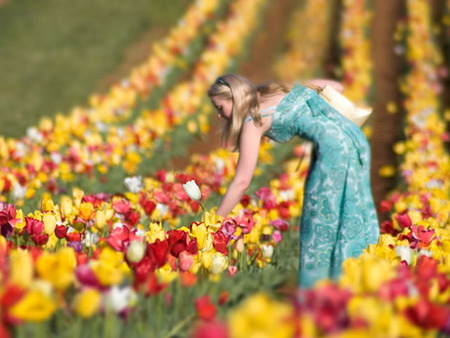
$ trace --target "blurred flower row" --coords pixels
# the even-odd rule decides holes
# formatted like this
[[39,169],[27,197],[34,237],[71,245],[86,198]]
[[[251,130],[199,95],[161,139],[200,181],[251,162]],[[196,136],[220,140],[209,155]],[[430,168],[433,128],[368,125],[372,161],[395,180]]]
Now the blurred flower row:
[[[191,80],[175,87],[162,101],[156,110],[145,109],[131,124],[121,125],[120,121],[129,116],[136,105],[136,98],[144,92],[164,83],[165,76],[170,68],[185,57],[184,52],[189,49],[189,43],[201,33],[200,26],[213,15],[220,3],[216,1],[196,1],[189,9],[186,16],[175,30],[162,44],[155,47],[155,56],[152,55],[147,63],[133,71],[130,78],[113,87],[107,95],[93,96],[89,109],[75,108],[69,117],[57,116],[54,122],[45,118],[38,128],[30,128],[27,137],[20,140],[0,139],[0,150],[2,166],[0,177],[0,189],[4,194],[9,193],[16,202],[33,197],[37,189],[44,187],[54,194],[61,192],[57,184],[61,181],[71,181],[77,176],[92,176],[96,171],[101,175],[107,174],[111,166],[122,166],[130,175],[136,171],[143,158],[152,156],[155,145],[163,142],[162,136],[176,125],[181,124],[190,115],[197,114],[188,125],[188,132],[206,131],[208,109],[200,106],[207,86],[213,78],[232,66],[232,60],[240,55],[246,48],[245,44],[236,42],[237,38],[244,39],[250,35],[257,20],[258,9],[262,7],[263,1],[234,1],[228,10],[228,17],[216,25],[216,31],[210,34],[206,47],[197,59]],[[240,13],[238,8],[246,8],[246,14]]]
[[291,15],[286,35],[284,37],[284,43],[286,50],[275,63],[273,67],[278,77],[284,82],[294,82],[300,79],[309,79],[317,77],[324,72],[323,66],[326,62],[330,38],[331,29],[324,29],[324,27],[329,27],[331,20],[332,8],[329,1],[325,0],[308,0],[300,2],[295,10]]

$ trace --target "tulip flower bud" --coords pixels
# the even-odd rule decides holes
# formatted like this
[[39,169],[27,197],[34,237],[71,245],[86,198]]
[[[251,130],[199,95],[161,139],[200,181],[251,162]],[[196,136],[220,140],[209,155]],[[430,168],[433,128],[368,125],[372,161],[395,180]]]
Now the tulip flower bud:
[[132,193],[137,193],[143,189],[144,188],[141,176],[133,177],[128,177],[124,179],[124,183],[128,190]]
[[263,257],[267,259],[270,259],[272,257],[274,249],[272,245],[263,244],[261,247]]
[[141,261],[143,258],[145,254],[146,250],[146,243],[139,241],[134,240],[136,241],[131,241],[131,242],[127,249],[126,253],[126,257],[129,261],[133,263],[137,263]]
[[188,196],[193,200],[196,201],[200,200],[201,196],[201,192],[200,189],[193,179],[191,180],[184,184],[183,183],[183,187]]
[[228,258],[225,256],[219,253],[217,253],[213,255],[210,269],[213,274],[218,274],[225,270],[228,266]]
[[190,254],[186,251],[182,251],[179,256],[178,259],[178,266],[181,271],[189,271],[194,262],[194,256]]
[[401,260],[406,262],[409,265],[411,261],[412,256],[412,252],[409,246],[396,246],[395,249],[395,251],[398,257],[400,257]]
[[63,225],[56,225],[55,229],[54,230],[56,237],[60,239],[65,238],[66,235],[69,228]]

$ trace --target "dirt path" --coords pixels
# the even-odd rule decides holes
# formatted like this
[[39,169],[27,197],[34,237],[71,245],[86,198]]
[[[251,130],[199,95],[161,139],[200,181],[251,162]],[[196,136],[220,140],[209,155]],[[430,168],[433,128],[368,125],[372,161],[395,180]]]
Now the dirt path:
[[[261,21],[262,26],[258,35],[254,38],[247,57],[245,61],[241,63],[238,73],[249,78],[252,81],[257,83],[276,79],[271,67],[282,43],[283,32],[287,23],[287,18],[292,8],[295,4],[295,0],[271,0]],[[210,131],[205,137],[196,141],[188,147],[187,151],[189,155],[195,153],[202,154],[207,154],[220,146],[219,123],[218,119],[212,118]],[[190,162],[189,156],[186,158],[176,158],[172,160],[171,167],[175,170],[181,170],[187,166]]]

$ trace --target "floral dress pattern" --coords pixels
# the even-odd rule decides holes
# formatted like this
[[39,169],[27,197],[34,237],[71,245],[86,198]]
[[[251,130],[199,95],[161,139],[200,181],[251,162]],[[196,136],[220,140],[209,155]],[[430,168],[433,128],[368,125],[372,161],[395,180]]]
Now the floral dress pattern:
[[305,184],[304,197],[300,226],[300,253],[299,286],[310,288],[319,280],[325,278],[337,279],[341,272],[341,264],[346,258],[359,256],[369,244],[377,243],[379,235],[379,225],[373,200],[370,183],[370,148],[366,138],[358,126],[340,114],[329,105],[313,90],[297,83],[283,99],[272,114],[272,125],[266,136],[277,142],[285,142],[295,136],[311,141],[313,145],[313,157]]

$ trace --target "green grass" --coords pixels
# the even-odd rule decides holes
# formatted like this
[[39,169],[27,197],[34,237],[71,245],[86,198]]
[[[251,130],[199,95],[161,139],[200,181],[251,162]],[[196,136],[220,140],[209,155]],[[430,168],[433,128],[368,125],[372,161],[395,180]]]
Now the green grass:
[[42,116],[52,116],[59,112],[68,113],[73,106],[86,104],[88,97],[100,88],[100,80],[117,69],[124,59],[125,52],[129,46],[138,40],[153,27],[166,31],[175,25],[191,0],[127,0],[14,0],[0,7],[0,135],[18,137],[23,136],[27,127],[36,125]]

